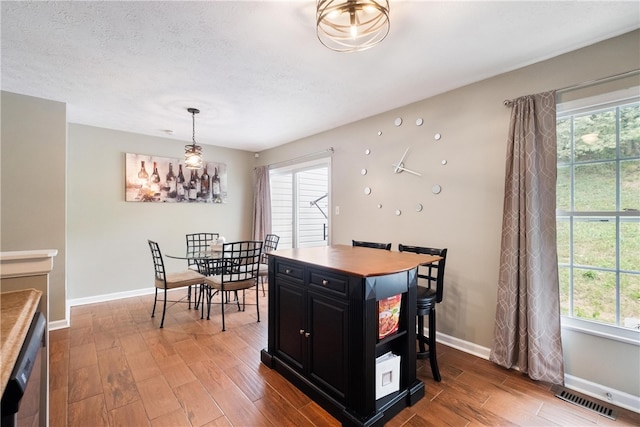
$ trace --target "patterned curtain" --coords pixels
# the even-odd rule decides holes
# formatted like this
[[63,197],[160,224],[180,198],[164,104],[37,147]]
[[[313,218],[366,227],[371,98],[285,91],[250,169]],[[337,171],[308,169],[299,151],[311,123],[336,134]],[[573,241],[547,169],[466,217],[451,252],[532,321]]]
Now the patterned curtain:
[[523,97],[513,100],[507,152],[500,265],[494,340],[489,360],[507,368],[516,367],[531,378],[557,384],[564,384],[564,372],[560,325],[560,312],[556,238],[556,180],[557,164],[555,91]]
[[271,233],[271,222],[272,218],[271,209],[270,183],[269,178],[269,166],[261,166],[254,169],[254,201],[253,236],[254,240],[259,240],[264,241],[266,235]]

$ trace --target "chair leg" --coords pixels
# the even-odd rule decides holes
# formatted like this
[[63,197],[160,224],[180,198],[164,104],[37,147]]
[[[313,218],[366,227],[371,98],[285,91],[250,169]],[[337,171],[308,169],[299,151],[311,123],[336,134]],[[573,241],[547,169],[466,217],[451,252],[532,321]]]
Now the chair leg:
[[434,306],[429,313],[429,355],[430,363],[434,379],[439,382],[442,380],[440,375],[436,357],[436,312]]
[[[259,294],[257,286],[256,287],[256,302],[257,318],[257,322],[260,322],[259,302]],[[263,287],[263,291],[264,293],[264,289]]]
[[161,321],[160,328],[163,328],[163,325],[165,317],[167,300],[167,290],[165,286],[164,291],[164,297],[163,312]]
[[263,296],[266,296],[265,291],[264,282],[265,284],[265,276],[261,276],[260,279],[262,288],[262,292]]
[[157,299],[157,293],[158,289],[156,286],[155,290],[155,294],[153,307],[151,317],[153,318],[155,316],[155,312]]
[[221,302],[220,307],[221,305],[222,326],[222,331],[225,331],[225,315],[224,317],[225,311],[224,292],[222,292],[221,295]]
[[215,293],[212,288],[208,288],[207,295],[207,320],[210,320],[211,302],[212,298]]
[[419,351],[417,355],[418,358],[424,358],[428,355],[427,350],[425,347],[425,343],[427,338],[424,335],[424,316],[419,315],[417,321],[418,319],[418,327],[417,338],[419,346]]
[[209,286],[202,284],[203,285],[200,285],[199,297],[198,295],[201,313],[201,319],[204,319],[204,303],[205,291],[208,295],[207,287]]
[[205,284],[196,284],[198,285],[193,285],[194,287],[193,300],[193,306],[196,311],[198,309],[201,302],[201,298],[200,297],[202,293],[202,288]]
[[188,286],[187,296],[188,302],[188,308],[190,311],[191,307],[191,301],[192,289],[192,285]]

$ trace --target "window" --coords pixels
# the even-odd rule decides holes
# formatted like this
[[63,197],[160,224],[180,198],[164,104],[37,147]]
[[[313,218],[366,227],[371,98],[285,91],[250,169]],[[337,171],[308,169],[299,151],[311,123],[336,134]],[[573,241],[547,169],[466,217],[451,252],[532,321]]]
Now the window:
[[623,95],[617,92],[558,104],[557,121],[557,236],[561,307],[561,314],[570,318],[634,330],[640,329],[640,105],[637,86]]
[[316,161],[276,168],[270,170],[270,175],[272,215],[272,232],[280,236],[278,249],[317,246],[324,246],[328,244],[329,170],[329,159],[325,158]]

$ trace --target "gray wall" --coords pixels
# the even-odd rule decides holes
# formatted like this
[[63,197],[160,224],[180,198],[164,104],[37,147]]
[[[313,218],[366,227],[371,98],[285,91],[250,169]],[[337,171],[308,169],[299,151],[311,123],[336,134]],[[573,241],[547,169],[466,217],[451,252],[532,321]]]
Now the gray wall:
[[58,254],[53,260],[53,269],[50,275],[49,292],[49,320],[64,319],[66,294],[66,206],[66,104],[7,92],[1,92],[1,141],[0,154],[1,158],[0,227],[0,250],[7,251],[42,249],[58,249]]
[[[332,202],[331,233],[332,243],[349,244],[351,239],[393,242],[395,251],[398,243],[449,247],[444,302],[438,312],[438,332],[489,349],[492,343],[499,265],[506,148],[510,109],[503,106],[503,100],[563,87],[636,69],[640,63],[640,32],[636,31],[607,41],[446,93],[261,153],[259,163],[268,164],[331,147],[335,148],[332,163]],[[582,339],[564,331],[568,374],[640,397],[640,347],[591,336]],[[422,177],[393,173],[391,164],[399,159],[407,147],[411,147],[405,162],[406,166],[422,173]],[[592,345],[611,350],[617,360],[613,367],[609,364],[602,375],[593,372],[602,368],[601,353],[593,351]],[[443,187],[440,195],[434,195],[430,189],[435,183]],[[425,206],[423,212],[415,212],[417,202]],[[398,128],[393,121],[399,116],[404,120]],[[373,190],[368,197],[363,191],[366,185]],[[415,125],[418,118],[424,118],[423,126]],[[402,216],[395,216],[395,209],[402,209]],[[434,138],[435,132],[443,136],[438,142]],[[359,173],[363,167],[367,169],[367,175]],[[371,155],[365,155],[365,149],[371,149]]]
[[[124,202],[125,152],[182,159],[185,144],[173,140],[80,125],[69,124],[68,169],[68,227],[67,231],[69,260],[68,271],[68,299],[76,299],[153,287],[151,259],[147,239],[158,241],[163,254],[182,253],[186,249],[185,234],[196,232],[217,232],[231,240],[251,238],[253,191],[253,154],[249,152],[203,145],[204,161],[226,163],[228,168],[228,204],[154,203]],[[186,268],[185,261],[177,261],[164,257],[168,270]]]

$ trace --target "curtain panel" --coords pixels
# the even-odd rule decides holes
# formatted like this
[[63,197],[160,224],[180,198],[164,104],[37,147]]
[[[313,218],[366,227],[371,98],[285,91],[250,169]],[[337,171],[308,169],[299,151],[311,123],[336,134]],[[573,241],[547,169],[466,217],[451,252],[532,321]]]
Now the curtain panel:
[[550,92],[522,97],[512,101],[511,119],[508,139],[499,278],[493,348],[490,354],[490,360],[507,368],[516,367],[531,378],[557,384],[564,384],[564,371],[560,324],[560,310],[556,236],[556,181],[557,167],[555,90]]
[[254,240],[264,241],[266,235],[271,233],[272,221],[269,169],[268,166],[262,166],[254,168],[254,201],[253,236]]

